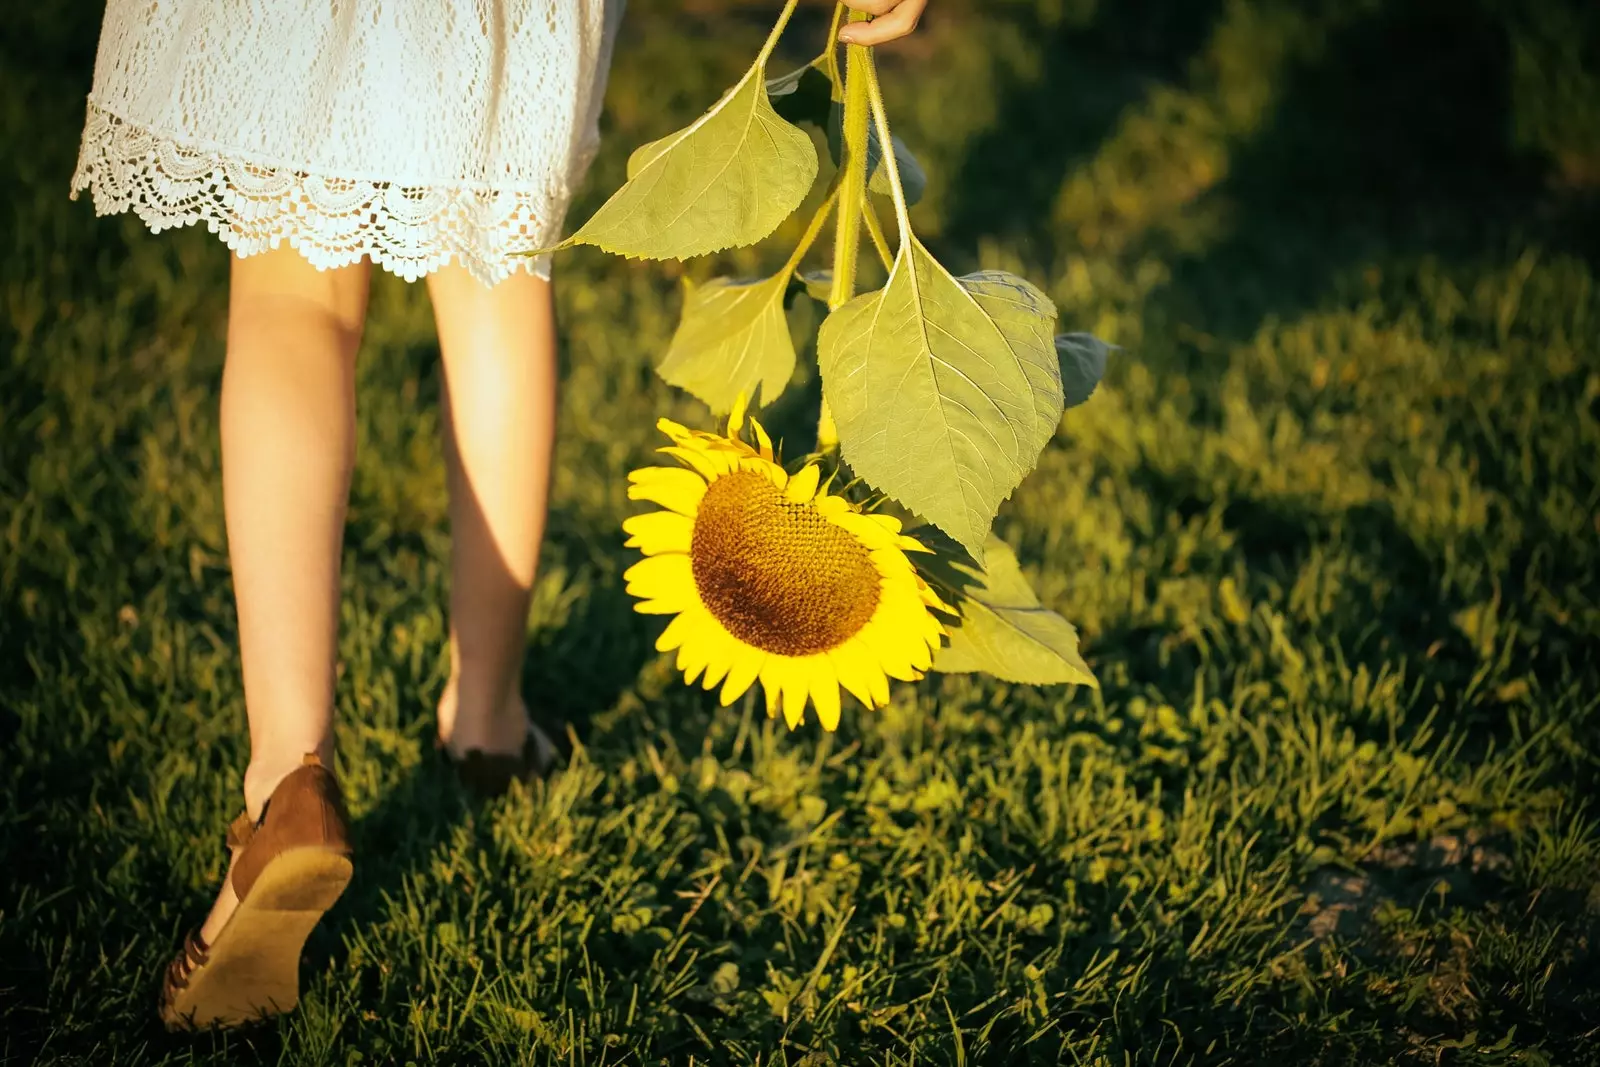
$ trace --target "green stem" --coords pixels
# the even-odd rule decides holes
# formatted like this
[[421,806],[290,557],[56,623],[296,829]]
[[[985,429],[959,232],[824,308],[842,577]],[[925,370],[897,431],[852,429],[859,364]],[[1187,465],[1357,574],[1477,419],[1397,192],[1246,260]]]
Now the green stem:
[[[871,67],[869,48],[858,45],[847,45],[842,132],[844,156],[836,222],[832,288],[829,301],[830,313],[853,298],[860,239],[861,209],[865,199],[867,126],[869,106],[868,77]],[[824,397],[818,428],[818,451],[832,451],[838,447],[838,434],[829,405]],[[864,20],[866,15],[852,10],[847,18],[852,22]]]
[[871,63],[866,46],[850,45],[847,49],[847,59],[842,131],[844,159],[836,233],[830,311],[835,309],[853,298],[860,235],[861,209],[865,197],[867,124],[869,103],[867,82],[862,72]]
[[800,240],[782,269],[781,274],[792,275],[814,243],[832,211],[839,197],[839,182],[837,174],[834,180],[826,192],[824,199],[815,212]]
[[757,60],[752,69],[757,70],[763,70],[777,44],[793,13],[797,6],[798,0],[787,0],[773,29],[770,33],[760,52]]
[[833,13],[822,58],[825,66],[825,72],[829,77],[836,93],[838,92],[842,79],[837,60],[838,34],[841,26],[849,10],[841,3],[836,3]]
[[869,198],[863,201],[863,217],[869,234],[883,266],[887,270],[892,268],[893,256],[888,246],[883,230],[872,202]]
[[909,214],[894,152],[891,137],[876,71],[870,57],[865,58],[865,78],[872,115],[882,150],[881,155],[889,176],[899,232],[899,244],[903,249],[912,237]]

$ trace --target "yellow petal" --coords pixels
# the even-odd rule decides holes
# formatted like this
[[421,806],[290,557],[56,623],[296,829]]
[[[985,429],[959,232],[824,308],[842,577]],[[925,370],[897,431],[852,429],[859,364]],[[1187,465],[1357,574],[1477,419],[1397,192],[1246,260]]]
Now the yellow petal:
[[761,669],[767,657],[766,653],[748,646],[742,646],[736,653],[720,694],[720,702],[722,706],[727,706],[744,694],[760,675]]
[[870,548],[869,555],[878,570],[887,578],[907,581],[911,581],[915,573],[913,565],[903,552],[894,547]]
[[700,620],[695,612],[687,611],[674,616],[655,643],[656,650],[662,652],[672,651],[683,645],[686,641],[694,639]]
[[634,606],[634,611],[639,614],[652,615],[676,615],[687,609],[689,605],[681,597],[672,599],[646,599],[638,601]]
[[824,729],[831,732],[837,728],[840,716],[839,684],[828,657],[824,655],[812,656],[806,669],[809,676],[809,692],[817,710],[819,721]]
[[697,639],[686,641],[678,650],[676,664],[679,670],[683,672],[686,684],[692,685],[711,660],[709,642],[699,638],[703,635],[696,635]]
[[814,505],[819,513],[824,517],[833,520],[840,516],[854,514],[848,501],[842,497],[833,495],[822,495],[815,500]]
[[805,467],[790,479],[785,492],[786,497],[790,502],[798,504],[808,502],[814,497],[820,478],[820,470],[814,463]]
[[852,639],[830,650],[828,655],[840,684],[863,704],[870,708],[879,707],[884,701],[877,698],[878,681],[884,691],[885,701],[887,683],[882,671],[876,664],[862,643]]
[[740,462],[740,469],[761,474],[768,479],[776,488],[783,489],[788,484],[789,478],[786,471],[775,463],[753,456]]
[[727,428],[727,437],[731,439],[737,439],[740,435],[747,410],[748,397],[741,389],[736,398],[728,419]]
[[750,422],[755,434],[759,448],[759,454],[762,458],[771,461],[774,457],[771,439],[760,422],[752,418]]
[[662,447],[656,451],[677,458],[710,481],[732,469],[732,465],[723,456],[702,447],[688,445]]
[[898,519],[891,515],[880,513],[870,513],[868,516],[870,520],[876,523],[892,534],[899,534],[902,528],[902,524]]
[[955,608],[945,602],[929,584],[918,576],[918,589],[919,597],[923,603],[951,615],[958,614]]
[[796,729],[804,720],[804,715],[809,689],[805,672],[797,663],[790,661],[783,675],[783,710],[785,719],[790,729]]
[[693,520],[683,515],[668,511],[661,511],[632,516],[623,522],[622,529],[631,536],[625,543],[626,547],[639,548],[646,556],[669,552],[688,553],[693,531]]
[[642,599],[654,599],[687,603],[686,593],[692,594],[693,588],[692,564],[686,554],[670,553],[646,557],[623,572],[628,593]]
[[706,629],[705,636],[707,656],[708,661],[702,683],[703,688],[708,691],[716,688],[727,674],[738,654],[740,643],[720,625],[712,625]]
[[901,655],[884,657],[904,662],[910,670],[925,671],[931,666],[931,650],[939,644],[944,630],[919,602],[898,597],[886,604],[881,604],[882,614],[873,613],[878,635],[893,635],[895,647]]
[[842,512],[834,512],[831,508],[823,513],[834,523],[851,534],[854,538],[870,550],[876,551],[893,552],[895,558],[904,558],[894,547],[894,538],[868,517],[847,509]]
[[650,501],[684,516],[693,517],[706,490],[706,480],[691,470],[666,467],[647,467],[630,472],[629,499]]
[[906,680],[918,680],[931,666],[931,651],[928,642],[924,639],[913,641],[908,650],[910,654],[909,659],[911,668],[916,672],[916,678]]
[[912,663],[915,648],[927,646],[919,639],[906,640],[906,635],[896,633],[892,623],[886,625],[884,620],[875,614],[874,619],[852,639],[862,642],[880,669],[890,677],[914,682],[921,674]]
[[676,442],[686,443],[694,439],[695,433],[685,426],[665,417],[660,417],[656,424],[659,431]]
[[890,700],[889,681],[888,675],[875,665],[869,675],[872,699],[870,707],[879,708],[887,706]]
[[782,689],[783,660],[778,656],[768,655],[760,667],[759,678],[763,689],[768,719],[776,717],[780,704]]

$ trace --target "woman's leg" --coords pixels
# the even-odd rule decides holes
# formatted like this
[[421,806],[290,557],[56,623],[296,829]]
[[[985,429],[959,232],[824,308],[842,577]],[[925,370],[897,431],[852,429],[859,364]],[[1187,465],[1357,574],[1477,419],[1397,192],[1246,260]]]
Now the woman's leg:
[[[222,385],[221,430],[225,515],[237,610],[252,755],[244,782],[247,811],[255,818],[279,781],[314,751],[332,768],[332,718],[339,607],[341,546],[355,442],[354,367],[366,309],[370,267],[365,263],[320,272],[290,248],[232,260],[226,360]],[[238,902],[226,882],[200,936],[211,943]]]
[[549,282],[521,272],[489,288],[454,264],[428,277],[444,367],[444,427],[452,528],[451,677],[439,705],[439,735],[457,757],[474,748],[491,754],[520,752],[529,729],[519,687],[530,595],[545,523],[554,435],[556,381],[554,315]]

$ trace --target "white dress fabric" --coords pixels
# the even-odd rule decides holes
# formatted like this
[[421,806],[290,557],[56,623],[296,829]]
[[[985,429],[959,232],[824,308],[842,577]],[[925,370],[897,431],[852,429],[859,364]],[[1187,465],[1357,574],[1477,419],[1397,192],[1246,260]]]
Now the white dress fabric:
[[548,259],[516,254],[557,243],[571,193],[587,169],[598,143],[598,119],[623,0],[108,0],[71,196],[90,188],[97,214],[133,210],[153,231],[202,222],[240,256],[288,243],[319,268],[343,265],[367,258],[410,281],[455,259],[487,285],[523,268],[548,277]]

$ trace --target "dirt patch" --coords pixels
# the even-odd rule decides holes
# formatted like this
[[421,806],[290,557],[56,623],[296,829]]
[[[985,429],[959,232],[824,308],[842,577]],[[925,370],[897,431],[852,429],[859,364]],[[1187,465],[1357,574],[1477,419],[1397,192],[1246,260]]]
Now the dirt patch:
[[1452,899],[1468,905],[1481,904],[1503,878],[1511,863],[1502,838],[1472,829],[1462,833],[1437,835],[1422,841],[1386,844],[1372,851],[1356,869],[1328,866],[1313,872],[1305,888],[1305,900],[1298,914],[1306,933],[1319,940],[1334,936],[1356,938],[1368,927],[1377,908],[1386,901],[1410,907],[1430,893],[1446,893]]

